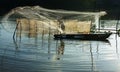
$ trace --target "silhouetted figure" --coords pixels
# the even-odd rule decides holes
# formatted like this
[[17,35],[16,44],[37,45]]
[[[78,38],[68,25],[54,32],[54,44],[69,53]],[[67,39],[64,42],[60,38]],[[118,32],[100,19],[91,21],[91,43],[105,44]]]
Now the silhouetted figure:
[[63,20],[59,19],[58,20],[60,28],[64,31],[65,30],[65,26]]

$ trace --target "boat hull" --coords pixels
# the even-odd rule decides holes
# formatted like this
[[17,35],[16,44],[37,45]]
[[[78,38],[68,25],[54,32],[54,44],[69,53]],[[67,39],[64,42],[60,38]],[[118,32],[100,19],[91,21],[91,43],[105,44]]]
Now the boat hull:
[[55,34],[54,37],[56,39],[74,39],[87,40],[105,40],[112,34],[110,33],[106,33],[104,34]]

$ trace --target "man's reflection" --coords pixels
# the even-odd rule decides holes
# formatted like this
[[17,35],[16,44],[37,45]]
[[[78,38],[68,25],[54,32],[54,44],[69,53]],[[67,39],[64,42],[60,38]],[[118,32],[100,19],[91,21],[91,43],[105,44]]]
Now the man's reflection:
[[60,60],[61,55],[65,54],[64,53],[64,48],[65,44],[64,44],[63,40],[60,40],[60,45],[58,46],[57,55],[57,60]]

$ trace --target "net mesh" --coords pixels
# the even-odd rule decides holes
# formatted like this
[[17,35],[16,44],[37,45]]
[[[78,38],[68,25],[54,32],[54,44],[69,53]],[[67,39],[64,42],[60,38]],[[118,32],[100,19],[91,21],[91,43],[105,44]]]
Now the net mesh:
[[[3,19],[2,18],[4,28],[8,30],[9,31],[11,30],[9,29],[14,29],[15,25],[13,24],[11,25],[14,25],[14,26],[11,26],[10,22],[7,22],[12,19],[13,19],[15,22],[17,18],[17,22],[15,23],[21,22],[22,26],[28,26],[26,24],[34,25],[36,24],[38,29],[47,28],[44,30],[48,30],[49,28],[55,32],[57,30],[62,33],[64,32],[65,33],[89,33],[91,29],[90,29],[92,25],[96,23],[97,21],[96,22],[96,17],[99,18],[101,16],[107,14],[104,12],[79,12],[73,11],[57,10],[52,10],[43,8],[39,6],[26,6],[22,7],[19,7],[12,9],[8,14],[7,13]],[[9,27],[14,27],[14,28],[11,28]],[[26,27],[22,27],[24,28]]]

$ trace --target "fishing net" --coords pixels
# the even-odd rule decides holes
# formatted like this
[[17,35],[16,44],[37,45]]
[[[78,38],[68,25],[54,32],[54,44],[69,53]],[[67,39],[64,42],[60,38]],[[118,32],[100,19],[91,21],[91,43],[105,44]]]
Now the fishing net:
[[[4,28],[8,31],[14,32],[13,31],[15,28],[17,23],[20,22],[22,22],[19,24],[24,24],[21,26],[27,26],[27,27],[23,27],[23,28],[28,29],[28,28],[28,24],[34,27],[37,27],[37,31],[45,30],[46,34],[47,33],[49,32],[48,28],[49,29],[54,32],[55,34],[57,30],[58,32],[63,33],[89,33],[91,30],[91,26],[96,24],[96,29],[98,28],[98,24],[99,20],[100,17],[106,14],[107,13],[103,11],[101,12],[78,12],[74,11],[58,10],[52,10],[43,8],[39,6],[26,6],[22,7],[18,7],[13,9],[3,17],[2,22],[3,22],[2,24]],[[15,23],[12,23],[13,22]],[[38,26],[35,26],[36,25]]]

